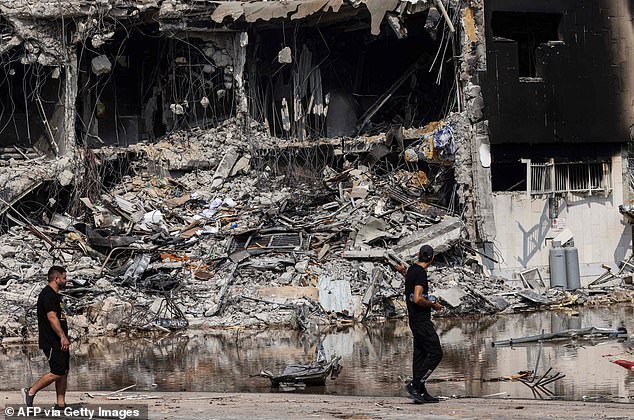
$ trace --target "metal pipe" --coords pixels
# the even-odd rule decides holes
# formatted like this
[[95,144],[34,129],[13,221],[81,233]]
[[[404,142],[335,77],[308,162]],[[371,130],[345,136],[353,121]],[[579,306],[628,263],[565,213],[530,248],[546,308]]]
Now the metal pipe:
[[440,10],[449,28],[450,32],[454,33],[455,32],[455,28],[441,0],[435,0],[435,2],[437,6]]

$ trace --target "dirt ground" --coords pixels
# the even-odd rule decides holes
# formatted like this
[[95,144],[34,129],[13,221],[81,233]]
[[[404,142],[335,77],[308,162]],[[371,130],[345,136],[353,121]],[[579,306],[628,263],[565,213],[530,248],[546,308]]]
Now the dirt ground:
[[[84,406],[123,407],[127,404],[149,404],[149,419],[243,419],[248,418],[271,419],[393,419],[414,418],[437,419],[459,418],[466,419],[519,418],[523,419],[564,418],[587,419],[605,418],[614,419],[634,419],[634,403],[608,403],[470,398],[448,400],[435,404],[419,405],[404,397],[367,397],[272,393],[268,394],[234,393],[230,394],[189,392],[136,394],[123,392],[124,400],[110,400],[106,397],[96,395],[105,393],[91,392],[92,398],[86,392],[70,392],[67,397],[68,403],[80,407]],[[19,391],[1,392],[3,407],[22,403]],[[55,398],[54,391],[42,391],[37,395],[36,404],[53,404]]]

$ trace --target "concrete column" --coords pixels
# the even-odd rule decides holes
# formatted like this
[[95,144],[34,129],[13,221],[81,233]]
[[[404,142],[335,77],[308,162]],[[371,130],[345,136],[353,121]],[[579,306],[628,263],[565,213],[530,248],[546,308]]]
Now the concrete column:
[[460,42],[461,50],[459,86],[464,103],[464,110],[471,126],[470,133],[470,149],[464,152],[471,154],[471,185],[462,185],[463,200],[467,210],[465,214],[468,224],[467,228],[470,234],[471,240],[475,242],[485,242],[493,240],[496,234],[495,230],[491,178],[491,169],[483,165],[480,154],[482,145],[489,146],[488,124],[483,115],[484,103],[478,75],[486,70],[486,60],[484,10],[484,4],[482,0],[473,0],[464,3],[461,10],[460,29]]
[[67,46],[67,55],[65,59],[64,68],[65,79],[64,80],[64,114],[63,133],[59,138],[59,142],[58,146],[60,156],[69,156],[74,153],[76,146],[76,135],[75,131],[76,111],[76,101],[78,89],[77,83],[78,77],[78,67],[76,46],[73,44]]

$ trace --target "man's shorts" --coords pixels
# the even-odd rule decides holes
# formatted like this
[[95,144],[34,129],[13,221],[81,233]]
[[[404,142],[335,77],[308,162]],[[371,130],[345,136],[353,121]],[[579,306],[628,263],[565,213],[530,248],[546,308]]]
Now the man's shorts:
[[62,351],[61,349],[50,348],[52,349],[43,349],[44,352],[48,360],[50,368],[50,372],[56,375],[66,375],[69,369],[70,355],[69,351]]

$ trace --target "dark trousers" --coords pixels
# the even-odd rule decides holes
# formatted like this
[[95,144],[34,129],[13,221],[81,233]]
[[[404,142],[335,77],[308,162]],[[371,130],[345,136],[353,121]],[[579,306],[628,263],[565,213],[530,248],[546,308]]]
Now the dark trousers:
[[419,320],[415,321],[410,321],[409,325],[413,335],[413,362],[412,366],[413,372],[413,384],[417,387],[425,382],[440,362],[443,356],[439,338],[435,330],[435,327],[431,320]]

